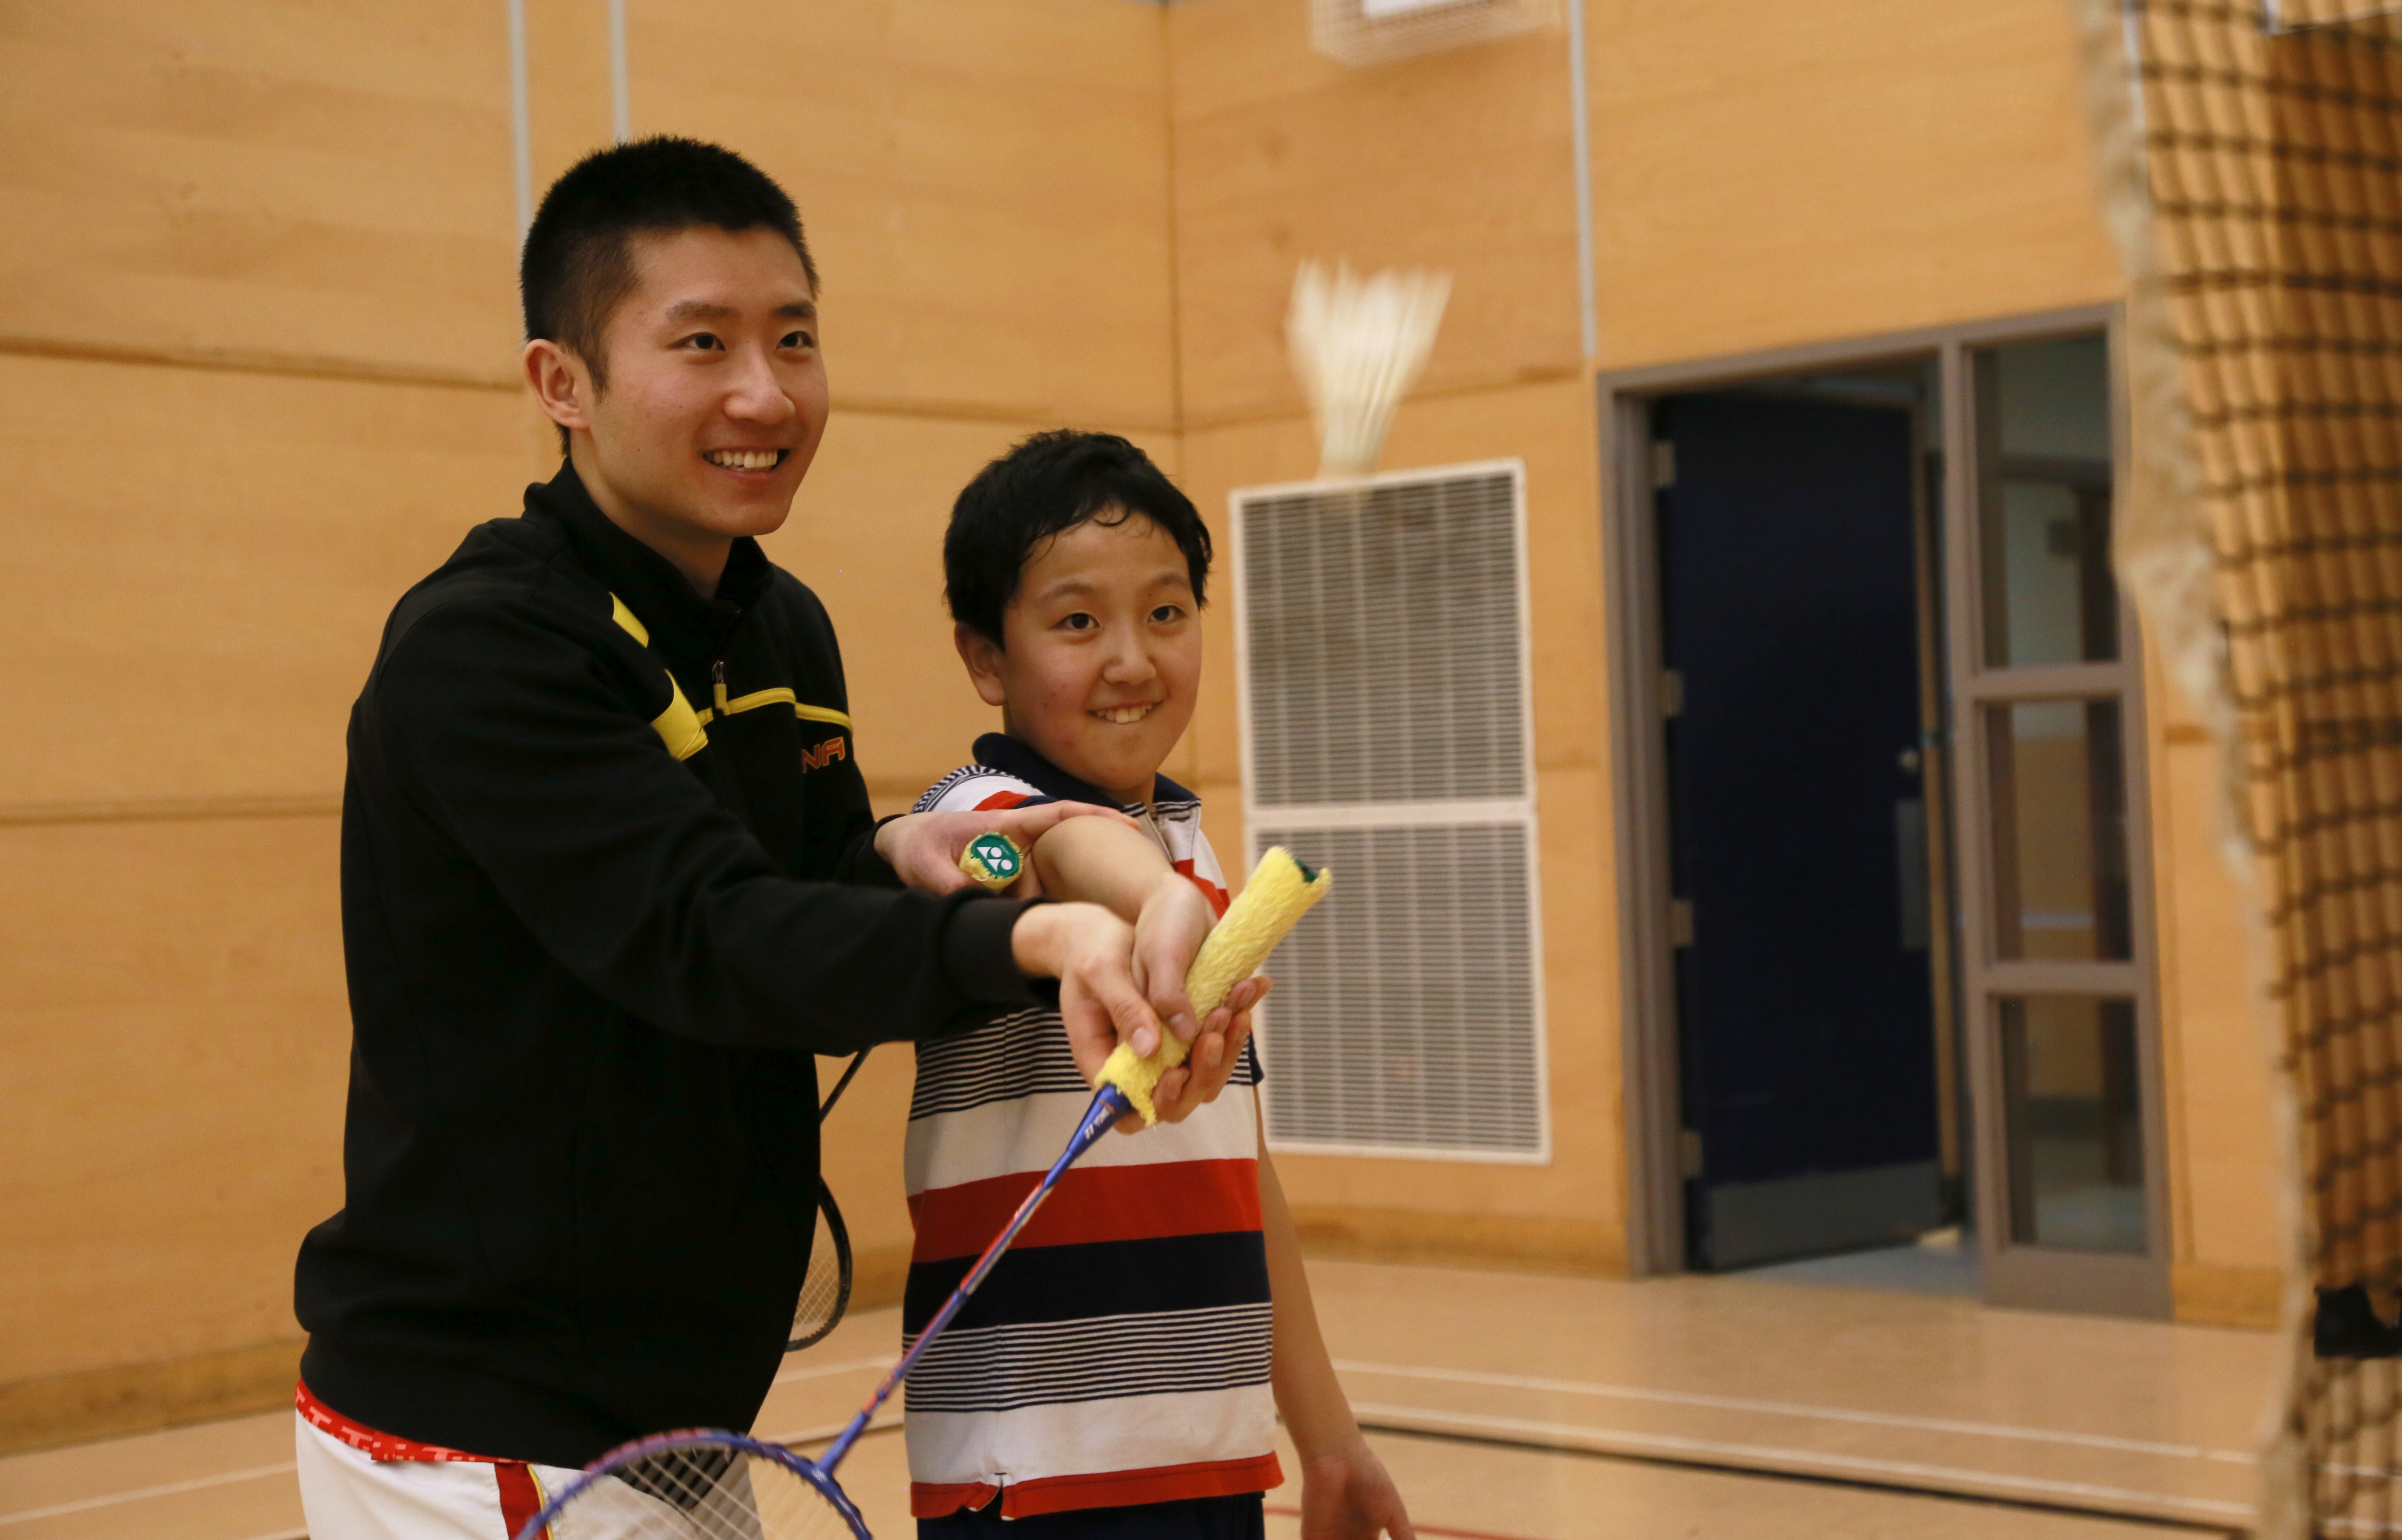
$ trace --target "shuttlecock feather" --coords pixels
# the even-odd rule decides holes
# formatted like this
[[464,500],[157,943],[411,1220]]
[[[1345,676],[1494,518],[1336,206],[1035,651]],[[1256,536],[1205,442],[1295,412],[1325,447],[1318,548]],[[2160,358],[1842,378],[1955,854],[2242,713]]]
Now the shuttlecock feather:
[[1292,363],[1311,404],[1321,445],[1320,477],[1361,476],[1373,471],[1395,409],[1425,364],[1445,309],[1452,281],[1447,273],[1387,269],[1362,278],[1345,265],[1305,260],[1297,273],[1287,321],[1287,338]]

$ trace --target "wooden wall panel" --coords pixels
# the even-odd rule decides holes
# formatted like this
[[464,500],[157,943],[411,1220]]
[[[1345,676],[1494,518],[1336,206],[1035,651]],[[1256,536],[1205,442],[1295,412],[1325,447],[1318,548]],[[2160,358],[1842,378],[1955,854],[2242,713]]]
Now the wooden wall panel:
[[363,0],[261,4],[234,0],[101,0],[85,5],[13,7],[0,34],[0,335],[100,344],[136,351],[263,351],[453,372],[505,373],[510,363],[514,226],[504,10],[495,0],[425,0],[398,9]]
[[350,1036],[338,937],[336,819],[324,817],[0,826],[0,988],[7,1026],[0,1035],[0,1084],[10,1088],[0,1127],[0,1233],[8,1237],[0,1272],[0,1382],[190,1355],[292,1337],[291,1265],[302,1232],[340,1206],[339,1140]]
[[0,355],[0,477],[10,509],[10,559],[0,571],[0,605],[14,618],[17,639],[0,671],[11,709],[44,727],[0,743],[0,806],[245,797],[334,796],[341,787],[344,725],[390,608],[407,585],[440,562],[474,523],[516,513],[536,444],[518,399],[500,392]]
[[2002,0],[1965,7],[1943,0],[1870,0],[1822,9],[1759,0],[1700,6],[1660,0],[1587,0],[1601,364],[1617,368],[2114,299],[2124,282],[2096,208],[2070,15],[2056,0]]
[[1552,31],[1356,72],[1309,49],[1305,7],[1287,0],[1188,0],[1168,9],[1173,43],[1180,347],[1189,426],[1305,409],[1286,360],[1282,326],[1298,262],[1305,257],[1346,258],[1359,268],[1422,267],[1449,270],[1456,280],[1448,313],[1421,389],[1437,392],[1573,370],[1580,357],[1568,69],[1565,33]]
[[1164,36],[1156,8],[1079,0],[744,0],[702,10],[657,0],[638,0],[630,7],[634,131],[692,133],[737,147],[778,177],[800,204],[824,279],[826,351],[838,405],[846,396],[945,413],[1168,430],[1174,426]]
[[[1443,1253],[1427,1217],[1496,1221],[1452,1253],[1483,1247],[1498,1257],[1605,1270],[1624,1265],[1623,1132],[1617,1021],[1617,926],[1606,714],[1596,427],[1591,392],[1573,380],[1415,400],[1401,410],[1387,447],[1387,466],[1436,465],[1516,455],[1527,461],[1530,592],[1549,1055],[1554,1159],[1543,1167],[1291,1155],[1278,1158],[1288,1189],[1317,1232],[1353,1249],[1414,1254]],[[1233,668],[1233,577],[1230,560],[1221,571],[1221,600],[1208,611],[1208,662],[1193,735],[1195,786],[1208,803],[1210,836],[1230,866],[1241,863],[1239,722]],[[1212,521],[1225,551],[1226,496],[1234,488],[1306,477],[1317,449],[1306,420],[1290,419],[1192,432],[1184,438],[1185,488]]]

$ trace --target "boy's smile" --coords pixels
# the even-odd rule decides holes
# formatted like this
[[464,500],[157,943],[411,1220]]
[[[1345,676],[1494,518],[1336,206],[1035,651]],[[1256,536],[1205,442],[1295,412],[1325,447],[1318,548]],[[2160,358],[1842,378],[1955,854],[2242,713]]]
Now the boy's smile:
[[1150,802],[1153,777],[1190,722],[1200,672],[1202,641],[1186,557],[1172,537],[1148,518],[1113,509],[1095,518],[1039,543],[1020,571],[1019,590],[1003,615],[1003,647],[961,625],[955,638],[982,699],[1003,709],[1005,730],[1062,770],[1094,785],[1124,804]]

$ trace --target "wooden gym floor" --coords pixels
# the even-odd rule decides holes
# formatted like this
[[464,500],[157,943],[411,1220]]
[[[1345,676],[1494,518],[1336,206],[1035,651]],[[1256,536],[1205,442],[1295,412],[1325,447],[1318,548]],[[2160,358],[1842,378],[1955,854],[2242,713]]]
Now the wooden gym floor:
[[[1429,1540],[1578,1540],[1606,1536],[2088,1540],[2231,1533],[2246,1524],[2256,1472],[2249,1451],[2275,1364],[2268,1334],[1982,1308],[1964,1299],[1698,1276],[1633,1283],[1318,1261],[1311,1265],[1321,1313],[1351,1396]],[[0,1540],[297,1540],[305,1533],[291,1472],[291,1416],[276,1413],[0,1459]],[[825,1438],[856,1409],[898,1345],[896,1311],[860,1314],[788,1368],[767,1403],[759,1431],[795,1442]],[[879,1536],[906,1538],[905,1466],[896,1427],[863,1439],[842,1474]],[[1297,1483],[1270,1493],[1271,1536],[1297,1536]]]

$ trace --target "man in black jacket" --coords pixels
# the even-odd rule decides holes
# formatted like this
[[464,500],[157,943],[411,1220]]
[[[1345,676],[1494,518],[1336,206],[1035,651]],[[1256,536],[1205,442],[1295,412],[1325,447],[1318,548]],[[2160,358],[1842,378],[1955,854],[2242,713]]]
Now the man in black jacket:
[[1122,1037],[1147,1052],[1166,1020],[1195,1042],[1196,1072],[1172,1098],[1185,1111],[1224,1084],[1247,1020],[1191,1021],[1184,967],[1096,905],[995,900],[967,887],[955,863],[966,839],[997,825],[1031,843],[1062,811],[871,818],[834,631],[822,604],[755,543],[782,523],[824,428],[828,395],[817,341],[817,277],[790,199],[739,156],[691,141],[650,140],[592,156],[550,189],[523,253],[527,374],[568,448],[559,475],[528,490],[522,517],[486,523],[396,607],[351,722],[342,846],[343,928],[355,1035],[345,1145],[346,1205],[302,1244],[296,1299],[310,1338],[299,1396],[302,1482],[313,1536],[499,1534],[526,1516],[527,1466],[576,1467],[622,1439],[681,1425],[749,1426],[778,1368],[810,1244],[819,1172],[815,1055],[940,1035],[1037,1001],[1028,979],[1050,977],[1088,1073]]

